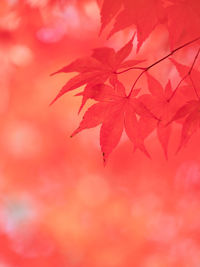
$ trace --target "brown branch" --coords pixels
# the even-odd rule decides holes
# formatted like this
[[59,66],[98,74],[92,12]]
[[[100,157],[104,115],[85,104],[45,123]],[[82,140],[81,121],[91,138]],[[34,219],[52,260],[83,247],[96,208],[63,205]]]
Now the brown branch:
[[[185,47],[191,44],[192,44],[197,41],[200,40],[200,37],[198,37],[194,39],[193,40],[186,43],[173,50],[168,54],[162,58],[158,60],[152,64],[147,67],[135,67],[129,68],[125,70],[124,70],[121,72],[115,74],[120,74],[130,70],[133,69],[138,69],[143,71],[138,75],[138,76],[135,81],[132,87],[128,96],[126,97],[130,97],[130,95],[131,95],[134,88],[138,81],[145,72],[146,72],[153,67],[166,59],[171,56],[176,52]],[[196,60],[195,58],[194,63]],[[198,58],[198,55],[197,56]],[[192,67],[193,69],[193,66]]]

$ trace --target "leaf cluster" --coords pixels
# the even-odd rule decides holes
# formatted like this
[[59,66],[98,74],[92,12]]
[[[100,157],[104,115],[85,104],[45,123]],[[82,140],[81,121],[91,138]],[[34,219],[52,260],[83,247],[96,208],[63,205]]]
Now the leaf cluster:
[[[144,142],[151,132],[157,130],[157,135],[165,154],[166,158],[168,157],[168,145],[173,122],[177,122],[182,124],[182,131],[180,143],[177,150],[178,151],[186,144],[194,132],[199,128],[200,122],[200,94],[199,90],[200,86],[199,81],[200,74],[195,68],[195,64],[198,58],[200,49],[198,50],[190,66],[183,65],[175,61],[172,56],[177,51],[187,46],[198,42],[200,38],[198,38],[200,21],[200,4],[193,0],[171,0],[167,1],[155,0],[118,0],[114,1],[108,0],[104,0],[101,9],[101,33],[112,20],[116,20],[109,36],[110,36],[118,31],[134,25],[137,31],[137,52],[143,43],[158,24],[163,24],[168,28],[171,52],[167,55],[149,66],[143,67],[140,65],[144,60],[127,59],[131,52],[133,47],[133,40],[135,36],[118,51],[108,47],[95,48],[90,56],[77,59],[68,65],[52,74],[74,72],[78,72],[75,76],[66,83],[52,102],[53,103],[64,94],[80,87],[84,86],[84,90],[76,95],[82,96],[82,102],[79,112],[83,107],[89,98],[97,101],[85,113],[79,127],[73,132],[73,136],[85,129],[101,125],[100,134],[100,144],[105,164],[110,154],[119,142],[124,129],[135,150],[139,149],[149,157],[149,153],[146,148]],[[164,89],[159,81],[149,74],[149,70],[162,61],[170,58],[177,70],[181,78],[176,88],[173,88],[169,79]],[[124,85],[119,80],[119,75],[133,69],[140,70],[140,74],[134,82],[132,87],[127,95]],[[146,75],[149,93],[145,94],[139,94],[140,90],[136,88],[137,81],[144,75]],[[186,40],[187,42],[178,47],[174,48],[181,40]],[[185,20],[186,16],[186,12],[190,15],[191,20]],[[184,25],[184,27],[179,27],[179,25]]]

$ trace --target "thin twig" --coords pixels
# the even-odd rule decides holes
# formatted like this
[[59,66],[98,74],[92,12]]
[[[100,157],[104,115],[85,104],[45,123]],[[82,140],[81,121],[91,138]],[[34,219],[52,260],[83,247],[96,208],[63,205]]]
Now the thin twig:
[[[130,97],[130,95],[131,95],[134,88],[136,84],[143,74],[153,67],[166,59],[171,56],[176,52],[181,49],[199,40],[200,40],[200,37],[198,37],[194,39],[193,40],[186,43],[173,50],[168,54],[162,58],[158,60],[152,64],[147,67],[136,67],[130,68],[121,72],[122,73],[123,73],[129,70],[134,69],[139,69],[143,71],[138,75],[138,76],[135,81],[132,87],[128,96],[126,97]],[[196,60],[195,58],[194,63]],[[198,56],[199,55],[195,56],[198,57]],[[118,74],[120,74],[119,72]]]
[[200,48],[199,48],[196,54],[192,64],[188,72],[180,81],[170,97],[167,101],[170,102],[171,100],[174,96],[177,91],[177,90],[182,82],[188,77],[190,77],[191,82],[196,94],[199,100],[200,98],[198,94],[195,86],[193,81],[191,77],[191,73],[194,67],[194,65],[198,57],[200,52]]

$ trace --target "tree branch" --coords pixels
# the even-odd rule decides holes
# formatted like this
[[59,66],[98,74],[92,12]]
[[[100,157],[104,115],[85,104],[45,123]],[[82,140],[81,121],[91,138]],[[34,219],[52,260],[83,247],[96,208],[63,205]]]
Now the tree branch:
[[[168,54],[147,67],[135,67],[129,68],[120,72],[119,72],[115,74],[120,74],[128,71],[132,69],[135,69],[142,70],[142,71],[138,76],[135,81],[132,87],[128,96],[126,97],[130,97],[134,88],[138,81],[145,72],[146,72],[153,67],[166,59],[171,56],[176,52],[185,47],[191,44],[192,44],[197,41],[200,40],[200,37],[198,37],[184,44],[173,50]],[[192,68],[198,56],[197,54],[196,57],[193,63]]]

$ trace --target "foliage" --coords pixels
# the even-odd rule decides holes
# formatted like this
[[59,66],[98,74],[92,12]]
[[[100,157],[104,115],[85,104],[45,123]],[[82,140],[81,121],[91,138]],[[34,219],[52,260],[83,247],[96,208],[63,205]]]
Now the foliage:
[[[99,102],[90,107],[85,114],[79,127],[72,135],[72,136],[84,129],[94,127],[102,123],[100,133],[100,141],[103,157],[105,162],[112,151],[117,145],[120,139],[124,127],[127,135],[134,145],[134,151],[137,147],[144,152],[147,156],[150,156],[144,145],[144,141],[154,129],[157,129],[158,138],[164,150],[166,158],[168,157],[168,144],[172,127],[172,122],[176,121],[181,118],[186,118],[181,121],[182,125],[182,136],[178,150],[180,150],[187,142],[193,133],[198,129],[200,117],[199,108],[199,94],[198,83],[199,75],[195,64],[199,55],[199,49],[195,54],[195,56],[189,66],[184,66],[177,62],[173,57],[176,52],[199,42],[200,6],[196,0],[143,0],[139,1],[135,0],[120,0],[114,1],[108,0],[104,0],[101,6],[101,25],[100,34],[104,30],[109,23],[114,20],[114,25],[108,37],[128,27],[132,29],[136,29],[137,37],[137,51],[139,56],[141,47],[156,27],[161,24],[167,29],[169,46],[171,51],[165,56],[146,67],[141,66],[144,60],[126,59],[132,51],[135,36],[117,52],[113,49],[109,47],[103,47],[94,49],[91,56],[77,59],[70,64],[62,68],[53,74],[64,72],[76,72],[80,73],[66,83],[52,103],[65,93],[85,85],[84,90],[76,95],[82,96],[82,102],[80,111],[89,98]],[[147,72],[151,69],[166,59],[170,59],[180,74],[181,78],[177,86],[173,88],[169,78],[165,90],[161,84],[157,79]],[[119,75],[131,70],[141,70],[128,94],[125,93],[124,85],[119,82]],[[138,82],[143,75],[146,74],[149,93],[138,95],[140,89],[136,88]],[[184,95],[184,82],[186,83],[188,92]]]

